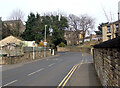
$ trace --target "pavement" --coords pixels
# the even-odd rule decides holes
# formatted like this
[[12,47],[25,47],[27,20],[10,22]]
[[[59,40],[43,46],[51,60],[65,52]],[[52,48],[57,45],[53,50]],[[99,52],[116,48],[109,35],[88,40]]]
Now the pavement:
[[66,86],[102,86],[97,75],[93,65],[93,63],[82,63],[84,64],[80,64],[70,79],[67,83]]

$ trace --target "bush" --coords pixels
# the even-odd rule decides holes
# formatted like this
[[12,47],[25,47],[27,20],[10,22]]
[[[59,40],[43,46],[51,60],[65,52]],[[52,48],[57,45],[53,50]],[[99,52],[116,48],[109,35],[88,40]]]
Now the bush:
[[65,47],[65,44],[62,42],[57,46],[61,47]]

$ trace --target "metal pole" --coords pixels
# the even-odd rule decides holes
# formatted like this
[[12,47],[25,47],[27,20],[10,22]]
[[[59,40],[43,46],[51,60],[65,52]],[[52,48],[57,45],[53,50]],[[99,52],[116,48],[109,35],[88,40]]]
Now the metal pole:
[[35,50],[33,45],[33,61],[35,58]]
[[[44,43],[44,57],[46,57],[46,45]],[[46,29],[47,25],[45,25],[45,40],[44,38],[45,41],[44,42],[46,43]]]
[[45,43],[46,41],[46,29],[47,25],[45,25]]

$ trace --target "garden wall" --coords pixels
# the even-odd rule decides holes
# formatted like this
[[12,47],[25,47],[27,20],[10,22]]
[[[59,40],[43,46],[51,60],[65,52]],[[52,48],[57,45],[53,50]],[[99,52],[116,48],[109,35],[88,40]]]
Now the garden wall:
[[111,87],[109,86],[116,87],[120,87],[120,47],[119,49],[120,45],[120,37],[118,37],[118,38],[104,42],[94,46],[93,58],[94,60],[94,65],[99,78],[100,78],[100,80],[103,86],[107,86]]

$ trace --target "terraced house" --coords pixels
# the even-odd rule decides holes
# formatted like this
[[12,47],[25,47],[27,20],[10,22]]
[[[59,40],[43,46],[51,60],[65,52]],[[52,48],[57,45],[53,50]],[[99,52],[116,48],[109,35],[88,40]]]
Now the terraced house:
[[117,37],[120,36],[120,20],[117,21],[103,25],[102,28],[102,35],[103,41],[106,41]]

